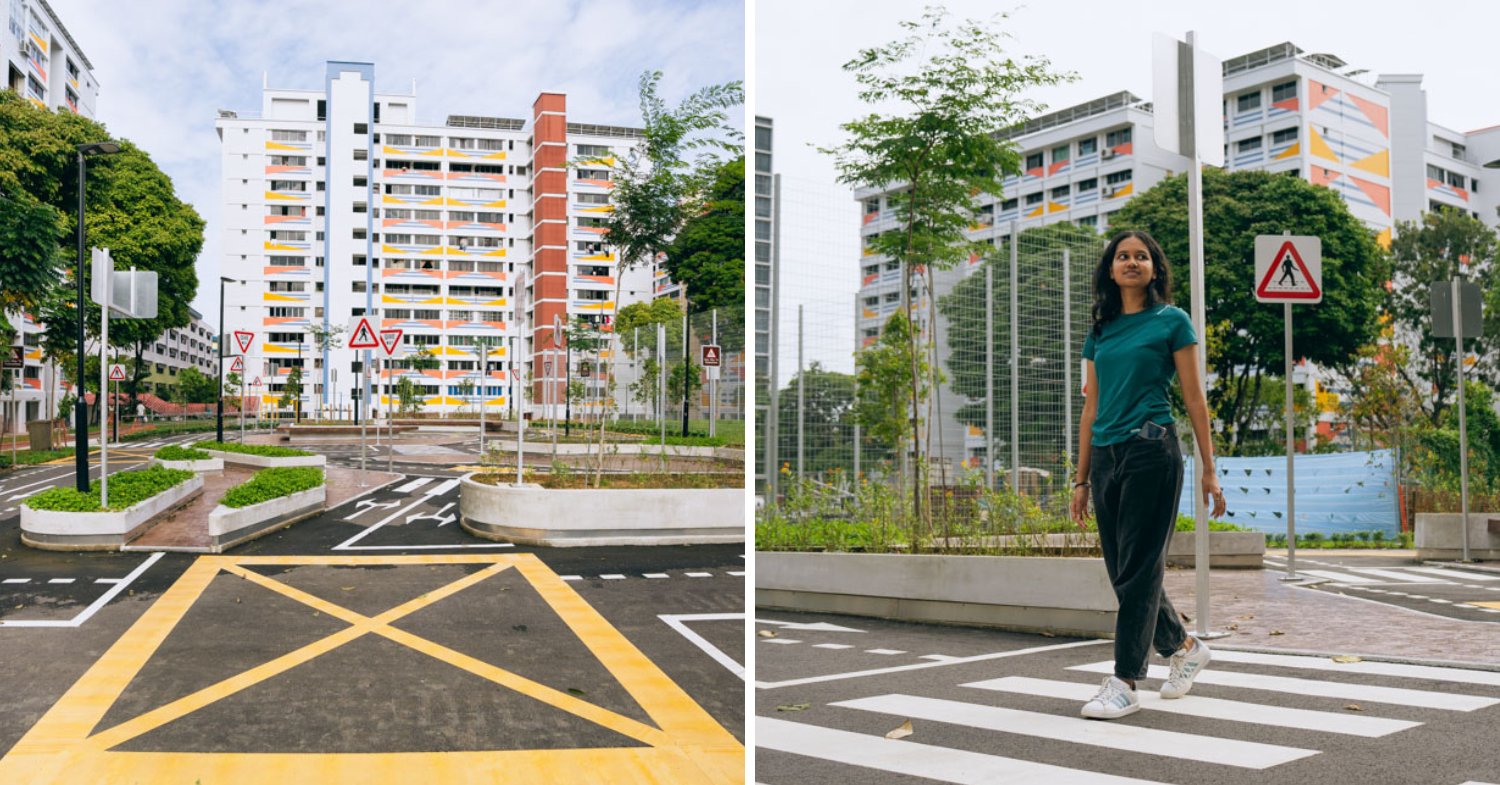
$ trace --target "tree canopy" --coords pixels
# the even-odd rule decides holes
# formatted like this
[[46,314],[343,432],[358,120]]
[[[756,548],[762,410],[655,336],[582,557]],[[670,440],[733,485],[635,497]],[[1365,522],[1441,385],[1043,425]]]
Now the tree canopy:
[[744,263],[745,217],[745,157],[741,155],[724,163],[717,170],[701,213],[686,220],[681,230],[666,250],[666,267],[673,280],[684,285],[693,311],[703,311],[714,308],[743,308],[746,270]]

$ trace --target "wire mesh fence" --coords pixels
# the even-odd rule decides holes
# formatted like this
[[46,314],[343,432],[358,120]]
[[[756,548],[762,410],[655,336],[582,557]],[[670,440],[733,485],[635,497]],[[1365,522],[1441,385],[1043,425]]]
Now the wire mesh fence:
[[[680,436],[686,419],[689,435],[722,437],[727,444],[744,445],[745,409],[748,397],[745,385],[749,368],[743,307],[710,309],[670,321],[631,328],[619,336],[622,354],[616,367],[615,417],[639,430],[649,423],[664,426],[666,434]],[[601,390],[604,382],[603,368],[597,370]]]

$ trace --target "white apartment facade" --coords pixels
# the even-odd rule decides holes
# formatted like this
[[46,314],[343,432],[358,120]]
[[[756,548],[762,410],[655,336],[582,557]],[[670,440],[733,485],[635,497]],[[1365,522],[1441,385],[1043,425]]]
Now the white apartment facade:
[[[1225,169],[1282,172],[1334,190],[1383,245],[1389,246],[1395,220],[1416,220],[1423,212],[1442,206],[1464,211],[1496,227],[1500,172],[1483,164],[1500,159],[1500,126],[1463,133],[1429,122],[1420,75],[1385,75],[1375,78],[1330,54],[1307,54],[1289,42],[1224,61]],[[975,198],[976,222],[970,237],[1000,245],[1014,232],[1065,220],[1106,233],[1112,214],[1131,198],[1184,167],[1184,159],[1154,146],[1152,105],[1125,91],[1034,119],[1008,135],[1023,151],[1024,174],[1004,179],[1002,194],[980,194]],[[901,305],[901,274],[898,262],[869,252],[869,237],[898,228],[886,197],[895,188],[856,190],[865,214],[861,233],[866,248],[860,262],[861,286],[856,318],[861,347],[874,344],[886,319]],[[979,466],[986,440],[982,432],[947,417],[938,424],[950,466]],[[934,275],[935,295],[940,298],[980,265],[972,264]],[[1318,432],[1329,437],[1338,390],[1325,391]],[[925,324],[928,309],[923,290],[912,298],[913,317]],[[953,412],[967,400],[942,389],[942,411]],[[1315,389],[1319,375],[1300,370],[1296,380]],[[939,363],[946,362],[947,348],[939,341]]]
[[[442,127],[418,123],[416,96],[375,92],[373,63],[329,62],[322,90],[265,89],[259,114],[221,111],[217,126],[223,146],[223,274],[236,281],[225,286],[225,334],[241,329],[255,333],[244,376],[267,410],[276,411],[292,367],[303,367],[303,412],[319,404],[348,406],[359,393],[354,364],[365,352],[318,349],[308,328],[315,324],[347,325],[352,317],[367,316],[381,329],[400,328],[408,348],[425,348],[441,361],[435,370],[415,370],[400,361],[371,375],[375,408],[392,406],[395,386],[403,376],[418,384],[425,412],[476,412],[481,403],[491,415],[540,411],[541,403],[562,399],[566,369],[553,340],[554,322],[580,317],[607,327],[619,305],[676,294],[680,289],[652,262],[625,269],[602,239],[602,223],[612,207],[608,163],[630,154],[641,133],[636,129],[568,122],[565,95],[543,93],[525,118],[450,116]],[[480,339],[490,341],[488,361],[481,369]],[[588,359],[574,352],[573,380]],[[600,386],[601,369],[590,366],[590,386]],[[574,401],[575,411],[598,403]],[[532,380],[519,401],[520,382]]]

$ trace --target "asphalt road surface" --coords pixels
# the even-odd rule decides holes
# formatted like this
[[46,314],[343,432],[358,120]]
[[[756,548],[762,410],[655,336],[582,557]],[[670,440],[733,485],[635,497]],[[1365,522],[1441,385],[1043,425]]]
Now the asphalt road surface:
[[[1415,561],[1410,551],[1400,554],[1378,551],[1363,553],[1340,552],[1336,553],[1302,550],[1295,557],[1296,574],[1312,583],[1308,588],[1404,608],[1411,611],[1466,621],[1500,623],[1500,572],[1482,572],[1455,566],[1438,566]],[[1267,554],[1267,568],[1284,574],[1288,568],[1285,554]]]

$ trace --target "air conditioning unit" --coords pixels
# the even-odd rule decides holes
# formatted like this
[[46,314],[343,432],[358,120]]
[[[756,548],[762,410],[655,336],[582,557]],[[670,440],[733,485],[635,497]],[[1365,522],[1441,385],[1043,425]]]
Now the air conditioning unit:
[[1114,187],[1108,187],[1108,186],[1102,189],[1102,196],[1106,198],[1111,197],[1115,195],[1117,189]]
[[1100,152],[1100,156],[1101,160],[1108,160],[1114,158],[1116,155],[1115,151],[1111,149],[1106,149]]

